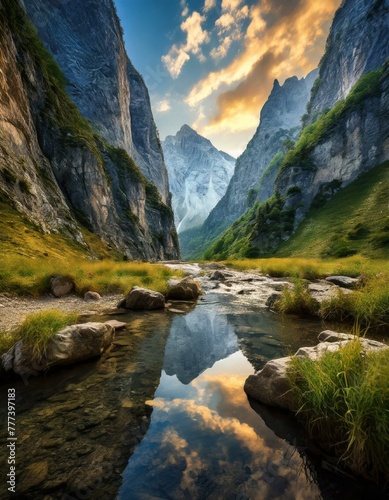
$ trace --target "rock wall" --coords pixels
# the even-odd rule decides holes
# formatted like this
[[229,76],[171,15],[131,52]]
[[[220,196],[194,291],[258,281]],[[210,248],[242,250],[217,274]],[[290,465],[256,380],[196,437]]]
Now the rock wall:
[[[310,96],[310,92],[317,73],[316,69],[306,77],[299,80],[295,77],[287,79],[281,87],[276,79],[271,93],[261,112],[259,126],[244,152],[237,160],[235,170],[226,193],[208,217],[204,225],[204,232],[216,231],[220,232],[237,219],[249,206],[248,191],[254,189],[260,184],[261,178],[273,157],[280,151],[283,142],[288,139],[295,140],[301,127],[301,118],[306,111],[306,106]],[[265,192],[272,188],[273,177],[266,183]]]
[[389,56],[388,32],[389,28],[389,0],[345,0],[335,15],[327,42],[325,54],[321,60],[318,80],[315,84],[309,108],[311,121],[326,109],[331,109],[338,101],[347,97],[351,89],[363,74],[376,68],[385,63]]
[[[0,114],[0,189],[3,200],[10,204],[47,232],[60,232],[83,244],[82,227],[86,227],[129,258],[145,258],[149,259],[178,258],[178,245],[171,208],[163,203],[157,188],[144,177],[126,151],[109,144],[105,138],[96,133],[65,92],[64,76],[43,45],[18,2],[3,0],[0,5],[0,31],[2,51],[0,57],[0,99],[2,104]],[[56,3],[60,8],[68,5]]]
[[120,148],[124,148],[137,164],[146,178],[157,186],[165,203],[169,201],[169,192],[167,172],[157,131],[152,114],[148,92],[143,80],[128,58],[124,45],[120,23],[112,0],[68,0],[59,2],[52,0],[23,0],[26,11],[36,27],[40,37],[63,71],[69,83],[67,91],[81,112],[108,142]]

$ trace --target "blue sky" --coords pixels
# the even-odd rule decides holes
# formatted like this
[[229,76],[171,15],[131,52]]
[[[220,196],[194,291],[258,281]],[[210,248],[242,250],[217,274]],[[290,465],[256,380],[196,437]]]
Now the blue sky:
[[289,76],[296,75],[300,78],[316,67],[323,53],[326,39],[332,18],[340,0],[206,0],[115,0],[124,31],[128,55],[137,69],[142,75],[149,89],[155,119],[163,140],[167,135],[176,133],[183,124],[187,123],[213,142],[215,146],[235,156],[242,152],[258,126],[260,110],[270,92],[275,77],[282,83]]

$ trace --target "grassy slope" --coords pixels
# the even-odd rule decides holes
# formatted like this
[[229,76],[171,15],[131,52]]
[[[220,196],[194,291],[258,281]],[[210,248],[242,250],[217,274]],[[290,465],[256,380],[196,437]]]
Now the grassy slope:
[[289,240],[281,245],[275,255],[282,257],[289,256],[322,257],[332,256],[341,257],[348,254],[357,253],[372,257],[385,258],[389,257],[389,228],[388,213],[389,191],[388,187],[389,173],[389,162],[385,162],[366,173],[340,191],[322,207],[310,210],[307,217]]
[[86,230],[83,231],[84,238],[87,243],[89,248],[83,247],[69,238],[59,234],[46,234],[39,228],[28,221],[28,219],[18,212],[8,204],[0,201],[0,254],[3,257],[17,255],[32,258],[43,258],[47,257],[60,259],[90,257],[91,255],[100,258],[118,258],[119,254],[112,250],[95,235]]

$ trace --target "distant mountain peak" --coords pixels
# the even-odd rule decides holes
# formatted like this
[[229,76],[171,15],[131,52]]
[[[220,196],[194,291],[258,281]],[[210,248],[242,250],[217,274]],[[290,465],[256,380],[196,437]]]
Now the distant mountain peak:
[[210,141],[196,132],[185,123],[175,136],[168,136],[163,143],[164,155],[169,174],[170,186],[173,197],[173,206],[178,232],[200,225],[206,218],[211,210],[225,193],[230,179],[234,171],[235,159],[223,151],[219,151]]
[[186,134],[186,135],[190,134],[194,134],[199,135],[197,132],[188,125],[186,124],[184,124],[177,133],[176,135],[180,134]]

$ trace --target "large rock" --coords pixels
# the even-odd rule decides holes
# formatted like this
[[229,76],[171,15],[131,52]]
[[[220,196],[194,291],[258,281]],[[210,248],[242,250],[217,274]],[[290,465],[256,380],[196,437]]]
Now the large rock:
[[[297,403],[294,399],[287,371],[290,365],[292,356],[282,358],[269,361],[258,374],[249,376],[246,380],[244,387],[246,394],[250,397],[263,403],[292,411],[297,411],[298,407]],[[319,340],[324,340],[317,345],[312,347],[302,347],[296,352],[295,356],[300,357],[308,357],[314,361],[318,359],[328,352],[335,352],[355,338],[355,336],[334,332],[327,330],[318,335]],[[366,352],[374,350],[380,350],[389,348],[386,344],[366,339],[360,339]]]
[[168,281],[169,290],[167,296],[168,299],[177,300],[190,300],[198,298],[198,296],[202,294],[201,286],[199,282],[190,277],[188,277],[181,280],[176,280],[172,279]]
[[1,357],[2,365],[5,371],[11,371],[23,377],[36,374],[53,366],[66,365],[85,360],[96,356],[100,356],[111,344],[114,338],[114,328],[108,324],[98,323],[86,323],[70,326],[65,328],[52,337],[47,343],[44,353],[40,356],[36,354],[31,346],[20,340],[14,344],[10,350]]
[[355,288],[357,285],[359,281],[357,278],[354,278],[346,276],[330,276],[326,278],[326,282],[327,281],[336,285],[340,287],[348,289],[351,288]]
[[250,375],[246,380],[244,387],[246,394],[252,398],[269,405],[287,409],[292,411],[297,410],[296,406],[287,374],[287,370],[291,360],[291,356],[269,361],[257,375]]
[[119,305],[128,309],[137,310],[151,310],[160,309],[164,308],[165,304],[165,298],[161,293],[140,287],[134,286],[129,293],[125,299],[125,302],[121,301]]
[[55,297],[59,298],[69,294],[75,289],[75,284],[72,278],[65,276],[58,275],[52,277],[50,281],[51,289],[52,292]]

